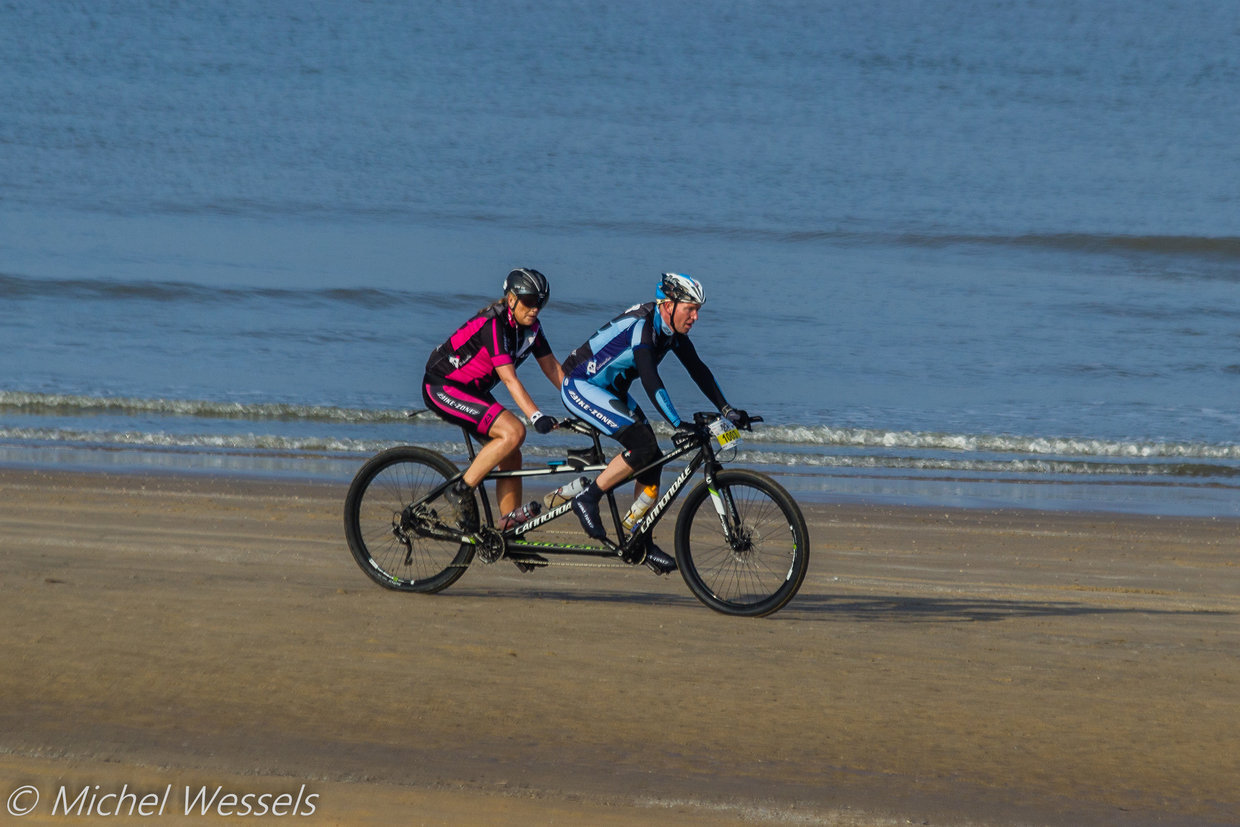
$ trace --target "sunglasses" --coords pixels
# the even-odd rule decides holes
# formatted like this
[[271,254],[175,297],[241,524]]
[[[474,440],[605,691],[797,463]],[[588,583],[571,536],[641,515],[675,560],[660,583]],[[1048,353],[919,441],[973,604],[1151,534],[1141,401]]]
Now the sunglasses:
[[550,296],[546,294],[517,294],[518,300],[528,308],[535,309],[542,309],[547,303]]

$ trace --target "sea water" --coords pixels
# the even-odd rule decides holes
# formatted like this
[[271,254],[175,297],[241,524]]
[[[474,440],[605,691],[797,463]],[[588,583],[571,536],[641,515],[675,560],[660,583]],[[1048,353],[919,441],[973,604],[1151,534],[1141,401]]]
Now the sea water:
[[[1208,2],[748,2],[409,2],[54,3],[0,3],[0,463],[349,477],[372,451],[408,441],[463,457],[461,433],[422,413],[418,385],[428,352],[498,291],[511,266],[538,267],[553,284],[542,322],[560,358],[628,305],[651,299],[661,271],[691,272],[705,284],[708,299],[692,336],[732,403],[765,417],[734,461],[769,472],[805,499],[1240,516],[1240,36],[1240,5]],[[682,413],[709,407],[671,357],[662,372]],[[543,463],[581,439],[529,434],[526,460]],[[557,395],[531,363],[522,376],[544,412],[561,414]]]

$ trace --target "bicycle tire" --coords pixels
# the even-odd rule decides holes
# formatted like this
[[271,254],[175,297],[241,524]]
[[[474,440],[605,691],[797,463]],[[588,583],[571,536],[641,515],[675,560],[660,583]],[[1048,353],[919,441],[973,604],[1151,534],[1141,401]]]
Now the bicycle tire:
[[[354,477],[345,499],[344,518],[346,539],[353,558],[366,575],[383,587],[397,591],[433,593],[448,587],[461,577],[474,556],[474,546],[419,534],[401,529],[402,517],[409,506],[458,473],[458,469],[445,457],[433,451],[413,446],[400,446],[383,451],[366,462]],[[434,504],[445,522],[460,520],[460,511],[440,498]],[[477,530],[477,503],[468,529]]]
[[730,543],[724,534],[721,519],[712,502],[707,484],[703,481],[688,494],[678,516],[675,531],[675,549],[679,571],[693,594],[708,607],[724,614],[749,617],[768,616],[785,606],[797,593],[807,573],[810,549],[808,530],[800,508],[784,488],[766,475],[746,470],[727,470],[715,475],[716,493],[733,501],[740,520],[738,542]]

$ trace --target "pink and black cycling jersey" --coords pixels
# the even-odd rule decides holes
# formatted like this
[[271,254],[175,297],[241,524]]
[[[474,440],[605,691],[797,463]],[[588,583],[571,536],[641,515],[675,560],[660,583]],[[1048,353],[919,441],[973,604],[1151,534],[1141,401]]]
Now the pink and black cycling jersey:
[[460,328],[445,342],[433,351],[427,363],[424,384],[452,384],[481,393],[489,392],[500,381],[495,368],[505,365],[518,366],[532,354],[536,359],[553,353],[538,321],[529,327],[518,326],[506,305],[498,303],[483,311]]

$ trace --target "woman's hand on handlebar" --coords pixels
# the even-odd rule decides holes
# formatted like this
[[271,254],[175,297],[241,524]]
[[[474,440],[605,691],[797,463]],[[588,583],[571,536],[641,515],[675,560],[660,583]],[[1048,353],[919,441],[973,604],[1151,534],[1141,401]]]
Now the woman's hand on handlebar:
[[531,423],[539,434],[547,434],[554,429],[558,427],[559,423],[555,418],[541,413],[537,411],[531,418]]

